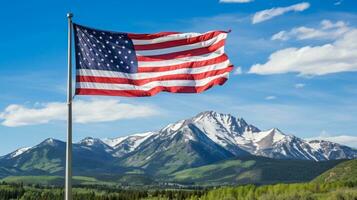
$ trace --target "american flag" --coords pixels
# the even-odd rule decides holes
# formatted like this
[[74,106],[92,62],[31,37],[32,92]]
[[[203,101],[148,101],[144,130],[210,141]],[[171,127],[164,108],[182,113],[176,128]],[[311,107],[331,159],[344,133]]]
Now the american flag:
[[204,33],[194,33],[164,32],[152,34],[136,34],[98,30],[73,23],[75,38],[76,66],[76,94],[81,95],[100,95],[123,96],[139,97],[140,96],[152,96],[162,91],[177,93],[195,93],[202,92],[216,85],[223,85],[228,78],[229,72],[234,68],[224,51],[225,42],[227,35],[227,31],[212,31]]

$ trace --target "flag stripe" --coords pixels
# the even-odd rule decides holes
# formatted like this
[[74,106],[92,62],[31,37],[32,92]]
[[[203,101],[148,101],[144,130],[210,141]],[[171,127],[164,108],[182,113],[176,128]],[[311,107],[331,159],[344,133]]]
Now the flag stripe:
[[[169,34],[154,38],[145,38],[144,36],[140,38],[139,37],[133,38],[130,34],[128,35],[132,40],[134,44],[135,45],[139,45],[152,44],[165,42],[169,41],[173,41],[183,39],[195,37],[205,34],[206,33],[172,33],[174,34]],[[218,31],[223,33],[225,31]],[[212,32],[214,31],[209,31]]]
[[101,83],[122,84],[129,84],[139,86],[141,86],[151,82],[158,81],[180,80],[195,80],[193,81],[204,79],[208,77],[219,75],[231,71],[233,67],[231,67],[233,66],[222,69],[220,69],[208,71],[202,73],[192,74],[175,74],[165,75],[157,77],[141,79],[116,78],[112,77],[108,77],[86,76],[77,76],[76,82],[90,82]]
[[206,41],[215,37],[223,33],[220,31],[214,31],[212,32],[208,32],[204,34],[192,37],[188,37],[186,38],[173,40],[160,42],[159,43],[139,44],[135,44],[138,43],[134,40],[133,42],[136,50],[140,51],[141,50],[145,50],[160,49],[172,47],[185,45],[190,44],[198,43],[199,42]]
[[218,78],[219,77],[224,77],[228,76],[228,72],[226,73],[220,74],[215,76],[207,77],[206,78],[194,81],[190,80],[171,80],[157,81],[153,81],[143,85],[139,86],[128,84],[113,84],[103,83],[83,82],[79,82],[75,83],[81,88],[103,89],[116,90],[144,90],[146,91],[159,86],[162,85],[170,87],[175,86],[193,86],[197,87],[200,86],[205,85],[214,79]]
[[103,70],[81,69],[77,69],[77,74],[80,76],[85,76],[104,77],[109,77],[113,78],[114,77],[130,79],[136,80],[140,79],[153,78],[167,75],[178,74],[195,74],[202,73],[207,71],[211,71],[215,69],[223,69],[229,67],[230,65],[229,61],[227,59],[227,61],[217,64],[216,64],[205,66],[198,68],[186,68],[168,71],[160,72],[155,72],[137,73],[130,75],[126,73],[111,71]]
[[159,67],[155,66],[151,67],[150,66],[142,67],[139,66],[138,71],[138,73],[149,72],[162,72],[167,71],[180,69],[185,68],[196,68],[209,65],[216,64],[226,61],[229,58],[224,54],[223,54],[216,57],[205,60],[189,62],[187,62],[180,64],[164,66]]
[[128,33],[128,35],[131,39],[138,40],[150,40],[158,38],[161,38],[167,36],[179,34],[179,32],[158,32],[160,33],[150,34],[140,34]]
[[172,47],[160,49],[147,50],[143,50],[137,51],[136,49],[136,54],[139,56],[150,56],[166,54],[177,52],[182,52],[184,51],[196,49],[210,46],[215,44],[221,41],[226,39],[226,34],[221,34],[208,40],[196,43],[179,46]]
[[196,56],[213,52],[220,48],[221,47],[223,47],[225,43],[225,40],[222,40],[208,47],[204,47],[195,49],[177,52],[160,55],[148,56],[137,56],[137,60],[140,61],[159,61],[169,59],[174,59],[192,56]]
[[202,61],[214,58],[218,56],[224,55],[224,47],[222,47],[216,50],[216,51],[201,55],[187,57],[172,59],[163,60],[155,61],[139,61],[138,64],[140,68],[151,67],[149,68],[158,67],[163,67],[167,66],[183,64],[189,62],[195,62]]
[[145,96],[153,96],[162,91],[174,93],[200,93],[216,85],[222,85],[226,82],[227,78],[225,77],[220,77],[218,78],[213,80],[205,85],[199,86],[158,86],[153,88],[149,90],[116,90],[104,89],[82,88],[77,88],[76,90],[76,94],[81,95],[97,95],[118,96],[134,97]]

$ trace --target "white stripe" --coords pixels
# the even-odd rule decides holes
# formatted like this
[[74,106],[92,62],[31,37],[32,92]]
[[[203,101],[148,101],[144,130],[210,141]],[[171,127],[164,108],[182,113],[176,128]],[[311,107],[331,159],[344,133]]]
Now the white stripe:
[[156,87],[161,86],[167,87],[184,86],[189,86],[198,87],[203,86],[207,84],[213,80],[221,77],[225,77],[228,78],[229,72],[215,76],[209,77],[205,79],[197,80],[180,80],[160,81],[156,81],[150,82],[141,86],[137,86],[129,84],[113,84],[103,83],[81,82],[77,82],[76,84],[76,88],[94,89],[113,90],[142,90],[147,91]]
[[136,51],[136,54],[139,56],[150,56],[166,54],[170,53],[179,52],[183,51],[196,49],[210,46],[215,44],[221,41],[222,40],[226,39],[227,35],[226,33],[222,33],[213,38],[209,39],[209,40],[196,43],[187,45],[178,46],[167,48],[158,49],[152,50],[144,50]]
[[127,73],[124,73],[112,71],[99,70],[81,69],[77,70],[77,75],[84,76],[106,77],[113,78],[123,78],[137,80],[139,79],[154,78],[167,75],[180,74],[196,74],[203,73],[208,71],[217,70],[223,69],[228,67],[230,64],[229,60],[225,61],[217,64],[209,65],[197,68],[186,68],[168,71],[160,72],[133,73],[131,74]]
[[191,62],[202,61],[214,58],[220,56],[224,54],[224,46],[215,51],[207,54],[196,56],[185,57],[181,58],[177,58],[169,60],[151,61],[139,61],[138,64],[139,67],[157,67],[168,66],[186,63],[187,62]]
[[181,33],[164,36],[158,38],[145,40],[138,40],[132,39],[134,45],[138,45],[151,44],[159,43],[169,41],[185,39],[202,35],[212,32],[214,31],[209,31],[211,32],[201,33]]

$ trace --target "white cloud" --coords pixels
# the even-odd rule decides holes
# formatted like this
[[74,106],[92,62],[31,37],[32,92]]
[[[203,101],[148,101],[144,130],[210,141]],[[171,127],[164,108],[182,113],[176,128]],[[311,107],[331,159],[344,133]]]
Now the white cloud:
[[307,46],[300,48],[288,48],[276,51],[271,54],[268,61],[263,64],[255,64],[250,68],[249,73],[261,74],[262,75],[287,73],[291,72],[306,76],[313,75],[323,75],[331,73],[353,71],[357,71],[357,29],[352,29],[332,43],[328,43],[320,46]]
[[333,142],[340,144],[345,145],[352,147],[357,148],[357,136],[345,135],[331,136],[325,135],[327,134],[323,134],[317,137],[309,138],[305,139],[307,140],[323,140]]
[[274,100],[278,97],[274,96],[268,96],[264,98],[267,100]]
[[298,83],[293,86],[297,89],[300,89],[305,87],[305,84],[301,83]]
[[291,11],[300,12],[305,10],[309,8],[310,6],[310,4],[306,2],[302,2],[302,3],[295,4],[287,7],[278,7],[260,11],[254,14],[253,18],[252,19],[252,23],[254,24],[262,22],[284,14]]
[[[158,109],[151,105],[141,105],[124,103],[120,103],[119,100],[99,100],[97,99],[88,101],[78,100],[74,102],[73,109],[73,118],[74,122],[79,123],[102,122],[114,121],[124,119],[128,119],[142,117],[146,117],[158,114]],[[1,124],[5,126],[12,127],[40,124],[44,124],[53,121],[66,120],[67,113],[67,108],[65,103],[57,102],[52,102],[48,103],[38,103],[31,107],[15,104],[7,106],[4,111],[0,113]]]
[[236,67],[236,70],[234,72],[235,75],[238,75],[242,74],[242,68],[240,67]]
[[342,4],[343,0],[338,0],[340,1],[337,1],[333,4],[337,6],[338,6]]
[[253,0],[221,0],[218,2],[223,3],[247,3],[255,1]]
[[312,28],[303,26],[294,28],[289,31],[281,31],[275,34],[271,37],[271,40],[278,40],[285,41],[292,38],[295,38],[299,40],[314,39],[335,39],[339,37],[349,31],[351,28],[348,27],[346,23],[342,21],[338,21],[334,23],[329,20],[324,20],[320,22],[320,27],[316,28]]

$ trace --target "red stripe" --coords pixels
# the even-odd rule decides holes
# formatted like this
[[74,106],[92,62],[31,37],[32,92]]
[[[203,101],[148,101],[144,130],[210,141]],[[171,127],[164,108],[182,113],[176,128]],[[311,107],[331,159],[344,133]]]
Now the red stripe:
[[160,86],[153,88],[152,89],[148,91],[138,90],[112,90],[92,89],[76,88],[76,95],[100,95],[117,96],[136,97],[153,96],[158,93],[162,91],[174,93],[200,93],[216,85],[222,85],[226,82],[227,78],[221,77],[216,79],[215,79],[203,86],[196,87],[190,86],[182,86],[168,87]]
[[157,49],[168,48],[178,46],[187,45],[196,43],[206,41],[213,38],[222,33],[224,32],[220,31],[213,31],[215,32],[210,32],[199,36],[188,38],[181,39],[177,40],[169,41],[159,43],[151,44],[139,45],[135,45],[135,50],[150,50]]
[[218,70],[214,70],[196,74],[178,74],[166,75],[153,78],[140,79],[132,80],[134,79],[120,78],[105,77],[87,76],[77,76],[76,78],[76,82],[93,82],[98,83],[119,84],[128,84],[132,85],[141,86],[154,81],[160,81],[181,80],[199,80],[229,72],[233,69],[233,65],[223,69]]
[[160,33],[150,34],[140,34],[128,33],[128,37],[131,39],[140,40],[147,40],[159,38],[161,37],[170,35],[174,34],[178,34],[181,32],[158,32]]
[[225,61],[229,59],[228,58],[226,54],[225,54],[220,55],[220,56],[206,60],[200,61],[189,62],[175,65],[171,65],[158,67],[138,67],[138,73],[151,72],[161,72],[168,71],[185,68],[196,68],[209,65],[217,64]]
[[207,54],[215,51],[225,45],[225,39],[222,39],[222,40],[210,46],[194,49],[177,52],[159,55],[147,56],[137,56],[137,60],[140,61],[159,61],[173,59],[181,58],[185,57],[196,56]]

